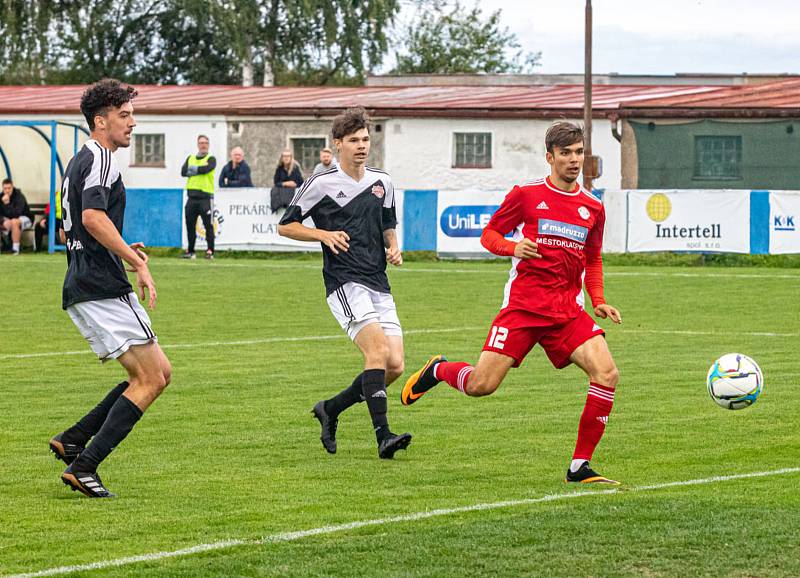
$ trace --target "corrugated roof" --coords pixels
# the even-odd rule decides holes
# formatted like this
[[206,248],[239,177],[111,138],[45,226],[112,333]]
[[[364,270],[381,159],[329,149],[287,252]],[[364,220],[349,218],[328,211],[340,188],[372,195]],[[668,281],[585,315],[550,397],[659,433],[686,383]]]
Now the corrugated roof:
[[[140,94],[135,101],[136,112],[154,114],[213,114],[240,115],[333,114],[348,106],[361,105],[378,114],[398,116],[472,116],[543,117],[562,115],[577,116],[583,108],[583,87],[574,85],[544,86],[488,86],[484,87],[442,86],[407,87],[245,87],[224,85],[182,86],[137,85]],[[82,85],[63,86],[0,86],[0,114],[59,114],[79,112],[79,100],[86,87]],[[631,86],[595,85],[593,89],[593,107],[597,115],[616,110],[623,103],[629,104],[644,100],[656,101],[670,97],[685,98],[718,90],[710,86]]]
[[622,103],[621,109],[634,109],[624,111],[625,116],[638,115],[643,113],[642,109],[647,109],[649,113],[665,116],[672,114],[678,116],[696,116],[702,114],[710,114],[718,116],[791,116],[800,113],[800,79],[792,79],[756,85],[748,85],[719,88],[695,94],[673,95]]

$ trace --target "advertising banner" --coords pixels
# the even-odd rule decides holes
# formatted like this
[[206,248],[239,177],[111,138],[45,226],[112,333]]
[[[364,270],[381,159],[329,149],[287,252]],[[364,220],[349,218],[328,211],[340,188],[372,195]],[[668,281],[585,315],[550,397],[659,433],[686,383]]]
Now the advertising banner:
[[[298,242],[278,235],[277,227],[285,209],[273,212],[270,205],[270,189],[258,188],[243,188],[241,189],[221,189],[216,192],[213,203],[213,223],[215,230],[215,250],[222,250],[314,251],[321,250],[319,243]],[[202,221],[199,217],[195,225],[197,233],[196,251],[205,251],[206,247],[205,231]],[[186,227],[182,227],[183,248],[187,247]],[[312,219],[308,219],[303,223],[310,227],[314,227]],[[184,191],[184,208],[186,195]]]
[[437,254],[446,257],[479,258],[489,258],[493,256],[484,249],[480,243],[480,237],[484,228],[505,197],[507,191],[489,191],[465,190],[463,191],[439,191],[437,205]]
[[769,193],[770,215],[769,236],[770,240],[769,249],[770,254],[800,253],[800,191],[777,191]]
[[628,225],[627,252],[657,251],[685,251],[750,253],[750,197],[748,191],[710,190],[630,190],[628,196]]

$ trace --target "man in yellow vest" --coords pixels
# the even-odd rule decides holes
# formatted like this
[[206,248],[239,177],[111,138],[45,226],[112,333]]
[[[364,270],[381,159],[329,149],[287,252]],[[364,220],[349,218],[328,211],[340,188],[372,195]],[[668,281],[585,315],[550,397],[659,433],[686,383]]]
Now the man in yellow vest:
[[186,183],[187,201],[185,208],[185,220],[187,229],[188,247],[182,258],[195,259],[196,226],[197,218],[201,218],[205,229],[207,246],[206,259],[214,259],[214,229],[212,219],[216,161],[215,157],[209,154],[209,138],[204,135],[200,135],[197,140],[198,153],[188,156],[182,167],[181,175],[188,178]]

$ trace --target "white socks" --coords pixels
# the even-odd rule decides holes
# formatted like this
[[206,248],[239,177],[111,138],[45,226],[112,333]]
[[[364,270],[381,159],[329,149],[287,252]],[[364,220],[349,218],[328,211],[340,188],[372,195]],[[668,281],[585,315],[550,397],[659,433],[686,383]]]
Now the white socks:
[[588,462],[588,460],[582,459],[573,459],[570,466],[569,470],[573,473],[577,472],[584,463]]

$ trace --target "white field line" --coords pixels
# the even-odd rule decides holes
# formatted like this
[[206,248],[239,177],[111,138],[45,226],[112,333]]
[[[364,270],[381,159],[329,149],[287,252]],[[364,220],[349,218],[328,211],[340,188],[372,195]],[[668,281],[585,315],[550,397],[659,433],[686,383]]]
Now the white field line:
[[[347,338],[343,332],[333,335],[318,335],[291,337],[278,337],[243,340],[169,344],[161,344],[162,349],[187,349],[213,347],[244,346],[264,344],[330,340]],[[14,354],[6,354],[0,355],[0,360],[9,359],[20,359],[79,355],[94,354],[90,349],[79,350]],[[443,328],[408,330],[403,331],[405,335],[450,333],[480,329],[482,326],[473,326],[469,327]]]
[[[800,281],[800,274],[780,274],[732,273],[718,272],[713,269],[709,269],[703,272],[674,272],[668,271],[650,272],[628,271],[606,271],[603,276],[658,277],[711,278],[760,279],[792,279]],[[179,259],[158,258],[153,260],[153,265],[157,268],[165,266],[172,267],[192,267],[201,268],[205,271],[224,268],[267,269],[286,269],[291,270],[304,269],[321,271],[321,263],[302,264],[298,263],[276,263],[272,262],[246,263],[222,262],[217,261],[212,264],[183,262]],[[454,268],[442,267],[438,268],[422,267],[391,267],[387,270],[391,273],[424,273],[445,274],[449,273],[468,274],[489,274],[506,273],[508,269],[498,261],[498,268]],[[62,261],[38,260],[26,261],[26,264],[51,264],[58,263],[63,265]]]
[[[638,329],[621,329],[620,333],[654,334],[659,335],[678,335],[701,336],[721,336],[726,334],[722,332],[686,330],[660,330]],[[800,337],[800,333],[758,332],[736,332],[736,335],[740,335],[758,337],[778,337],[783,338]]]
[[[780,274],[730,273],[716,272],[710,270],[706,272],[664,272],[610,271],[604,272],[604,276],[659,277],[714,278],[718,277],[744,279],[792,279],[800,281],[800,274]],[[499,266],[495,268],[456,268],[404,267],[388,267],[388,273],[421,273],[444,274],[450,273],[465,274],[506,274],[509,268]],[[320,264],[256,263],[216,263],[211,267],[232,268],[275,269],[304,269],[321,270]],[[184,263],[155,261],[156,266],[166,265],[187,266]],[[194,266],[203,267],[203,264]]]
[[602,496],[620,493],[650,491],[668,488],[715,483],[752,478],[791,474],[800,472],[800,466],[775,470],[737,474],[632,487],[625,489],[610,489],[546,495],[538,498],[534,498],[477,504],[468,506],[438,509],[390,517],[358,521],[336,525],[325,526],[304,530],[274,534],[258,539],[234,539],[196,545],[178,550],[157,552],[84,564],[51,568],[38,571],[10,576],[7,578],[31,578],[97,570],[146,562],[150,562],[242,546],[255,546],[294,541],[309,537],[349,531],[366,527],[387,525],[406,522],[413,522],[431,518],[478,511],[483,511],[594,496]]
[[[185,349],[258,345],[262,344],[333,340],[343,338],[343,334],[309,336],[261,338],[259,339],[168,344],[161,345],[162,349]],[[94,354],[89,348],[80,350],[56,351],[29,353],[7,354],[0,355],[0,360],[85,355]],[[707,331],[680,330],[619,329],[619,333],[623,334],[627,333],[665,335],[714,336],[722,336],[728,334],[723,332]],[[410,330],[404,331],[405,335],[448,333],[485,329],[487,326],[468,326],[466,327]],[[800,337],[800,333],[756,332],[737,332],[739,336],[789,338]]]

